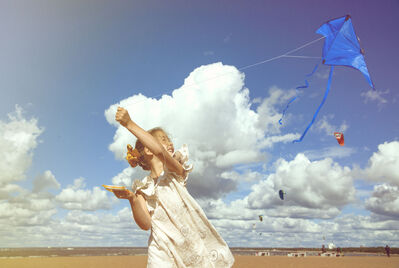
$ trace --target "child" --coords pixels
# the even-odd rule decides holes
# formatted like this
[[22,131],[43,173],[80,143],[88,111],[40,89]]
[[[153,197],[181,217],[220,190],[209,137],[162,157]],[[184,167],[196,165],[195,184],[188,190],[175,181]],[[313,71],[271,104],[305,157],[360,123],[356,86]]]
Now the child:
[[188,156],[188,150],[185,145],[179,152],[175,153],[173,145],[164,131],[160,128],[156,128],[147,132],[133,122],[125,109],[118,107],[115,119],[137,137],[135,148],[127,157],[132,167],[139,165],[145,170],[149,170],[150,174],[142,180],[137,180],[133,182],[132,192],[115,194],[120,198],[124,198],[130,201],[134,219],[140,228],[146,230],[151,229],[148,245],[148,260],[147,267],[207,267],[231,267],[234,262],[234,258],[226,243],[209,221],[201,208],[188,192],[185,186],[188,174],[192,169],[192,165],[187,164]]

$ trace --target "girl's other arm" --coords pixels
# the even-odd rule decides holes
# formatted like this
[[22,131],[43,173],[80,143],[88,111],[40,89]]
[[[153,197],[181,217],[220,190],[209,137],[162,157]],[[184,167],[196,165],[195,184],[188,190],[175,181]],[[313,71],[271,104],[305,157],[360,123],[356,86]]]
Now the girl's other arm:
[[141,193],[134,194],[133,192],[129,191],[123,191],[115,190],[113,191],[118,198],[123,199],[128,199],[130,203],[133,215],[133,217],[136,223],[141,229],[145,230],[149,230],[151,227],[151,217],[146,205],[146,202],[144,198]]
[[133,217],[136,223],[141,229],[145,230],[149,230],[151,227],[151,217],[146,205],[146,202],[142,194],[138,193],[139,194],[133,194],[134,197],[130,198],[129,200],[131,207],[133,215]]

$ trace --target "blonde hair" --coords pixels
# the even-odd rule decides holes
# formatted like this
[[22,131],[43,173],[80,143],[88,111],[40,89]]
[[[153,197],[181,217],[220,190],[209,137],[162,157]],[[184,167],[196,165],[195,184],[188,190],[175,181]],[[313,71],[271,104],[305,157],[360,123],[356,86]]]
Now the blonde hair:
[[[137,140],[135,144],[135,149],[134,149],[137,153],[137,157],[133,157],[135,158],[129,161],[130,165],[134,168],[138,165],[144,170],[150,170],[151,168],[150,164],[145,158],[144,149],[145,147],[142,142],[138,139]],[[159,131],[163,132],[167,137],[169,135],[160,127],[154,127],[146,132],[150,133],[153,137],[155,133]],[[128,153],[129,155],[129,150]]]

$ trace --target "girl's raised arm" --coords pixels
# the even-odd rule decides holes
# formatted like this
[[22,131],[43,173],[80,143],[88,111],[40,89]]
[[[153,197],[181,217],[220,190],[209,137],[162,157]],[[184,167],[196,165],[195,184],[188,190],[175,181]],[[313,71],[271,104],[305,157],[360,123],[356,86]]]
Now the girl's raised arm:
[[136,124],[134,121],[132,121],[127,110],[123,108],[118,107],[115,119],[123,126],[125,127],[142,142],[144,146],[148,148],[153,154],[165,164],[169,171],[171,171],[179,175],[184,175],[185,171],[180,163],[172,157],[158,141],[149,133]]

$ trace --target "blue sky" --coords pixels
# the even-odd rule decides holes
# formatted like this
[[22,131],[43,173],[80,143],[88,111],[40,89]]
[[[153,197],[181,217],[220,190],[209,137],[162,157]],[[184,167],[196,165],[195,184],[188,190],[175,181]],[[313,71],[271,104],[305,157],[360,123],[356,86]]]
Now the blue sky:
[[[64,239],[61,245],[103,245],[145,246],[149,233],[139,230],[132,220],[126,202],[118,201],[100,188],[102,184],[130,184],[132,180],[144,176],[143,172],[131,169],[122,158],[127,143],[134,143],[134,138],[117,127],[112,118],[114,109],[119,103],[127,108],[134,119],[147,128],[162,125],[169,131],[177,146],[188,143],[195,168],[187,187],[230,246],[242,246],[251,233],[248,246],[315,246],[333,242],[340,246],[385,245],[399,246],[397,229],[399,216],[398,93],[396,89],[399,57],[397,30],[398,1],[306,1],[119,1],[2,1],[0,11],[1,56],[0,71],[0,143],[3,158],[8,157],[1,168],[0,215],[1,232],[8,232],[7,239],[0,235],[0,247],[23,246],[19,239],[22,232],[30,235],[31,246],[55,246],[60,240],[47,238],[55,234]],[[319,60],[311,58],[282,58],[239,71],[244,67],[276,57],[319,38],[315,32],[326,20],[350,14],[357,34],[365,51],[366,62],[377,91],[373,92],[360,72],[344,67],[335,67],[330,94],[314,125],[302,142],[293,144],[291,140],[301,134],[321,101],[327,82],[329,67],[321,65],[310,81],[310,87],[301,91],[297,100],[291,105],[283,125],[277,123],[287,102]],[[321,39],[292,55],[320,57],[323,44]],[[331,133],[337,130],[344,130],[346,146],[340,147]],[[275,200],[278,187],[287,189],[287,203]],[[265,215],[264,223],[255,222],[259,214]],[[327,241],[319,240],[328,229]],[[252,221],[257,224],[256,233],[252,228]]]

